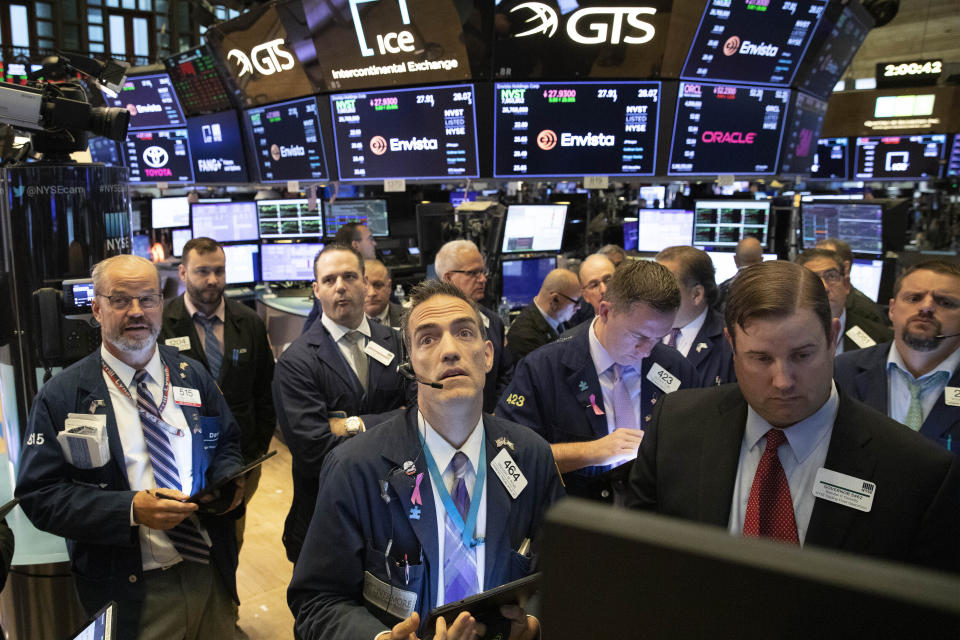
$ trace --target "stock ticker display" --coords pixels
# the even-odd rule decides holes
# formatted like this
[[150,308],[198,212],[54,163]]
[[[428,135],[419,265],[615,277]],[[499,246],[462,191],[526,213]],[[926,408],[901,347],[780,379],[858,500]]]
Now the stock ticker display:
[[854,178],[858,180],[903,180],[936,178],[940,176],[940,163],[944,156],[947,139],[946,134],[928,134],[924,135],[868,137],[856,138]]
[[656,148],[661,82],[568,82],[564,83],[501,83],[495,85],[494,177],[620,175],[651,175],[655,174]]
[[817,150],[817,145],[827,109],[827,102],[807,95],[796,90],[793,94],[794,100],[791,113],[788,119],[784,138],[779,172],[784,175],[802,175],[810,173]]
[[680,82],[668,171],[669,175],[717,174],[721,173],[743,175],[774,174],[790,97],[790,90],[703,83]]
[[469,84],[331,95],[337,163],[341,180],[358,181],[397,178],[418,179],[480,176],[477,154],[475,103],[473,89]]
[[226,110],[232,107],[227,89],[217,69],[215,60],[206,45],[173,55],[165,60],[166,67],[184,112],[189,116]]
[[125,163],[129,172],[129,182],[134,183],[194,183],[188,139],[188,132],[186,128],[175,128],[149,131],[135,131],[128,134],[125,144]]
[[328,174],[324,158],[322,137],[316,99],[312,97],[304,99],[291,101],[250,109],[245,112],[246,121],[250,129],[261,182],[278,182],[292,180],[327,180]]
[[816,154],[811,167],[811,180],[847,180],[849,176],[849,139],[845,137],[839,138],[825,138],[818,141]]
[[187,124],[195,177],[198,182],[223,183],[245,183],[249,181],[241,135],[236,112],[232,110],[209,115],[188,118]]
[[828,0],[708,0],[700,24],[681,73],[681,79],[718,80],[780,86],[789,86]]
[[129,130],[147,130],[163,127],[182,126],[186,124],[185,117],[174,90],[169,75],[165,74],[158,74],[128,77],[117,96],[111,97],[105,93],[103,94],[108,107],[124,108],[130,112]]
[[824,203],[803,203],[802,210],[802,235],[804,248],[814,248],[817,242],[829,238],[841,238],[848,242],[852,251],[858,253],[881,254],[883,249],[882,218],[882,205],[866,203]]
[[764,247],[768,246],[768,234],[770,210],[770,201],[748,201],[723,200],[719,201],[697,201],[695,206],[694,229],[694,244],[701,247],[735,247],[741,239],[752,236],[757,238]]
[[324,230],[319,201],[315,203],[312,210],[308,199],[285,199],[283,200],[260,200],[256,202],[257,213],[259,222],[259,234],[262,239],[280,240],[287,239],[318,239],[324,235]]

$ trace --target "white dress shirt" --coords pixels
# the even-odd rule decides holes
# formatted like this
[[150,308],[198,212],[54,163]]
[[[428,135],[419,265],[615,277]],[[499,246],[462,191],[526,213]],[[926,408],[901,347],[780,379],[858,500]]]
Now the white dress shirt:
[[634,412],[632,419],[622,420],[617,420],[614,414],[614,375],[611,368],[615,361],[609,354],[600,342],[595,333],[596,317],[589,328],[589,342],[590,354],[597,372],[601,387],[605,416],[609,434],[617,428],[617,423],[634,425],[639,428],[638,408],[641,401],[642,381],[639,370],[632,367],[621,367],[621,374],[631,399]]
[[[698,334],[704,323],[709,307],[706,307],[697,317],[685,326],[680,328],[676,343],[677,349],[685,358],[691,349]],[[668,344],[670,337],[669,332],[662,340],[662,344]]]
[[[944,390],[949,381],[960,365],[960,349],[956,350],[935,368],[919,378],[914,378],[908,371],[898,350],[896,341],[890,347],[886,366],[888,390],[888,416],[904,425],[910,404],[910,391],[904,375],[916,382],[925,380],[941,371],[947,372],[942,384],[936,384],[924,390],[920,396],[922,415],[921,426],[938,401],[945,401]],[[892,370],[895,367],[899,368],[900,372]]]
[[[324,314],[321,314],[321,322],[330,334],[344,358],[359,379],[357,372],[357,364],[354,360],[354,355],[352,349],[348,340],[343,338],[353,330],[338,324]],[[362,352],[366,345],[366,341],[370,339],[371,333],[367,317],[364,315],[359,326],[355,330],[363,334],[364,338],[357,343]]]
[[[475,489],[476,472],[478,468],[481,449],[484,445],[484,430],[481,416],[469,437],[459,449],[455,448],[430,426],[418,410],[418,422],[420,433],[423,434],[438,469],[442,473],[447,490],[452,495],[455,478],[450,464],[457,451],[461,451],[468,457],[470,464],[463,478],[472,502]],[[436,513],[438,540],[437,583],[437,607],[444,605],[444,574],[443,563],[445,547],[445,523],[446,511],[436,486],[430,481]],[[485,537],[487,516],[487,496],[485,479],[477,517],[475,532],[475,537]],[[486,543],[475,546],[479,592],[484,591],[484,576]]]
[[[825,462],[839,403],[836,385],[832,384],[831,395],[818,411],[802,421],[783,429],[787,442],[779,447],[778,456],[787,479],[793,504],[799,542],[803,546],[816,498],[812,492],[817,472]],[[740,454],[731,507],[728,527],[731,534],[742,535],[744,522],[751,489],[766,443],[765,434],[773,427],[748,405],[748,414]]]
[[[120,391],[106,372],[102,374],[109,393],[124,455],[125,470],[131,489],[137,491],[157,488],[152,465],[146,445],[136,404],[137,389],[133,380],[136,370],[117,359],[102,345],[101,357],[114,371],[127,388],[133,399],[128,398]],[[186,419],[182,411],[172,398],[172,388],[177,383],[172,378],[167,401],[161,416],[166,423],[179,429],[183,436],[167,435],[178,468],[182,491],[189,494],[192,488],[192,436]],[[144,571],[172,565],[183,560],[165,533],[145,526],[139,526],[140,546]],[[154,349],[153,356],[145,368],[148,374],[146,385],[158,408],[162,402],[162,390],[165,377],[163,364],[160,359],[158,350]]]

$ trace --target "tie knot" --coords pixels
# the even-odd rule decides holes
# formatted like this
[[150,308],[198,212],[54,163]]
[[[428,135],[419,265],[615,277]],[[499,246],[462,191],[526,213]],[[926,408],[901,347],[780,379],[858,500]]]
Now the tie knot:
[[194,315],[194,319],[198,321],[205,326],[212,326],[215,320],[216,320],[216,316],[207,316],[203,314],[198,311]]
[[140,369],[135,372],[133,379],[137,386],[144,382],[147,375],[147,371],[143,369]]
[[346,340],[352,344],[357,344],[363,339],[364,335],[360,331],[354,330],[345,334],[344,337]]
[[786,437],[784,431],[779,429],[770,429],[766,434],[766,450],[776,450],[786,441]]
[[465,475],[468,469],[469,457],[461,451],[457,451],[454,456],[450,464],[456,479],[462,479]]

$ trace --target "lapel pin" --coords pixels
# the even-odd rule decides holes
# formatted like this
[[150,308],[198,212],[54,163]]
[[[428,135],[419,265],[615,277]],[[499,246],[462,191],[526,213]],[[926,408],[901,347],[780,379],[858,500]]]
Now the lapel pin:
[[584,381],[580,381],[579,384],[579,388],[581,392],[587,390],[588,388],[588,384]]
[[420,520],[421,511],[420,507],[416,505],[411,507],[409,514],[409,518],[412,520]]
[[182,370],[184,370],[188,367],[188,363],[186,362],[180,362],[180,365],[179,365]]
[[496,441],[496,446],[499,448],[506,446],[511,450],[515,450],[515,444],[506,437],[499,437]]
[[702,342],[698,344],[696,348],[696,352],[699,353],[704,349],[708,348],[708,347],[707,343],[703,342]]
[[402,468],[405,475],[409,476],[413,476],[417,472],[415,464],[411,461],[408,460],[403,463]]
[[651,399],[651,403],[652,405],[656,404],[657,399],[656,397],[652,397]]
[[98,407],[105,406],[105,401],[101,399],[95,399],[91,401],[89,409],[89,414],[95,414]]
[[651,420],[651,415],[647,415],[646,417],[645,415],[645,422],[650,422]]
[[596,398],[595,394],[591,394],[589,397],[590,404],[594,412],[594,414],[598,416],[605,415],[602,409],[600,409],[596,402]]

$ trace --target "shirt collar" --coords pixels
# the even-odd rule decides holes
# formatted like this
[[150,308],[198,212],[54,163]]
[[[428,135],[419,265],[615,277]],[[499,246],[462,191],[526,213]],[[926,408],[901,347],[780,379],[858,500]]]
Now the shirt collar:
[[887,371],[889,372],[893,366],[899,369],[911,379],[917,380],[923,380],[939,372],[946,372],[948,380],[960,366],[960,349],[955,350],[952,354],[939,363],[934,369],[918,378],[914,379],[912,375],[907,368],[902,358],[896,341],[894,341],[889,350],[887,361]]
[[457,451],[461,451],[469,458],[473,470],[476,474],[478,467],[481,448],[484,440],[484,430],[481,415],[471,434],[459,449],[455,448],[446,440],[427,422],[422,413],[418,411],[418,418],[419,428],[425,439],[427,445],[440,473],[444,474]]
[[[815,413],[803,420],[782,430],[798,463],[802,463],[813,452],[824,437],[828,437],[835,422],[839,404],[838,392],[835,383],[832,383],[830,397]],[[745,441],[751,449],[758,445],[760,440],[773,427],[749,405],[744,437]]]
[[704,308],[702,312],[693,320],[685,326],[681,327],[681,331],[684,336],[688,336],[692,338],[697,335],[704,324],[709,307],[710,306]]
[[[189,295],[185,293],[183,296],[185,307],[190,317],[193,318],[198,313],[205,317],[208,317],[197,309],[190,299]],[[223,324],[225,321],[225,299],[222,295],[220,302],[217,308],[211,317],[217,317]]]
[[600,375],[607,371],[615,362],[600,342],[595,332],[595,324],[599,318],[594,318],[588,330],[590,354],[594,364],[597,373]]
[[360,325],[355,329],[348,328],[335,322],[324,314],[321,314],[321,320],[322,324],[328,331],[335,342],[339,342],[342,337],[354,330],[358,331],[366,337],[370,339],[371,333],[368,321],[366,315],[362,317]]
[[388,302],[381,313],[374,317],[379,319],[381,324],[389,326],[389,319],[390,303]]
[[555,332],[559,332],[558,328],[561,323],[560,321],[551,317],[537,304],[536,299],[534,299],[533,303],[535,307],[540,313],[548,324]]
[[[133,386],[133,380],[136,370],[120,360],[108,351],[105,345],[101,345],[101,356],[103,360],[117,375],[121,381],[126,386],[129,391]],[[145,369],[152,381],[158,385],[163,385],[164,378],[162,361],[159,356],[159,349],[154,345],[153,354]]]

